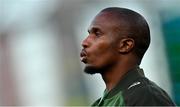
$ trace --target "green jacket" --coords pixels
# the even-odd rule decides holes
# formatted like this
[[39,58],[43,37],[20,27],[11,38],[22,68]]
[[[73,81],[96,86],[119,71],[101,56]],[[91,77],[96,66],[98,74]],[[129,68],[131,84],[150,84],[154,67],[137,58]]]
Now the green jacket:
[[175,106],[175,105],[166,92],[154,83],[147,79],[144,75],[143,70],[138,67],[135,67],[137,68],[131,70],[126,74],[125,74],[123,78],[117,85],[117,86],[108,92],[106,89],[104,92],[103,97],[100,98],[93,103],[92,106]]

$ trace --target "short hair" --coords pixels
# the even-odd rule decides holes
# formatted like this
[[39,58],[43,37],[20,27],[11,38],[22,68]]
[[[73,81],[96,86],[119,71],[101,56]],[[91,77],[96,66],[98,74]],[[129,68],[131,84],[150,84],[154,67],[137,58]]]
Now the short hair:
[[[124,28],[122,29],[123,31],[119,31],[119,34],[117,35],[121,36],[124,35],[129,37],[133,39],[134,39],[135,43],[134,51],[136,56],[140,59],[140,64],[141,60],[143,57],[150,44],[150,32],[148,24],[144,17],[142,16],[138,13],[129,9],[116,7],[110,7],[102,10],[101,12],[108,12],[112,13],[113,17],[115,15],[119,21],[119,25],[121,25],[120,27],[122,27],[122,22],[123,20],[123,24],[125,23],[126,25],[123,25]],[[123,32],[123,34],[121,33]]]

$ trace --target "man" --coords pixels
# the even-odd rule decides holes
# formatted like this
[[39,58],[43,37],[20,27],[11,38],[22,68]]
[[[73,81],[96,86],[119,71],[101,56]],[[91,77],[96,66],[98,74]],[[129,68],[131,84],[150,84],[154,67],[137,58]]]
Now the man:
[[106,85],[106,89],[105,89],[103,97],[94,102],[93,106],[146,106],[144,105],[153,106],[151,105],[158,106],[171,106],[175,105],[166,92],[145,77],[142,69],[138,68],[144,55],[149,46],[150,42],[150,33],[148,25],[145,19],[139,14],[131,10],[123,8],[111,7],[112,8],[107,8],[101,11],[94,19],[88,29],[89,34],[86,39],[82,43],[82,47],[83,47],[82,51],[80,55],[81,57],[81,61],[85,63],[86,67],[85,68],[85,73],[91,74],[100,73]]

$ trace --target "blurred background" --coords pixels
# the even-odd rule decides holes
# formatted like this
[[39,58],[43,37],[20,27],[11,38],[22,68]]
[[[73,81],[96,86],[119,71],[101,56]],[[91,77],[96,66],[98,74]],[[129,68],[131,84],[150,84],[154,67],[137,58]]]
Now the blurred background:
[[57,105],[66,106],[77,105],[75,106],[89,105],[102,95],[105,85],[100,75],[88,75],[83,72],[84,65],[80,62],[79,55],[82,40],[87,36],[87,29],[94,16],[101,10],[107,7],[112,7],[112,6],[129,8],[142,14],[147,20],[150,26],[152,39],[150,47],[145,55],[141,65],[145,72],[145,75],[164,89],[165,89],[178,106],[180,103],[180,26],[180,0],[0,0],[0,105],[3,106],[13,105],[38,106],[55,106]]

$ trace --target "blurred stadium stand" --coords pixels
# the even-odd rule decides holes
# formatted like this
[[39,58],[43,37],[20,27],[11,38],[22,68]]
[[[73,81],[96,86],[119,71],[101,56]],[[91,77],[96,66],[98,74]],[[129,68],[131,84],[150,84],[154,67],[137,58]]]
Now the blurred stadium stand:
[[146,18],[150,25],[152,41],[150,47],[145,56],[141,65],[142,68],[144,68],[146,76],[155,82],[168,92],[178,105],[180,105],[180,65],[179,67],[180,61],[180,15],[179,8],[180,0],[114,0],[110,1],[106,0],[0,0],[0,79],[0,106],[18,106],[22,105],[29,106],[54,106],[59,105],[63,106],[67,105],[69,106],[74,105],[78,106],[83,105],[90,105],[95,100],[102,95],[102,93],[105,87],[100,75],[89,76],[83,73],[83,69],[84,65],[79,61],[79,53],[81,49],[81,42],[87,35],[87,28],[93,18],[101,9],[113,6],[130,8],[142,14]]

